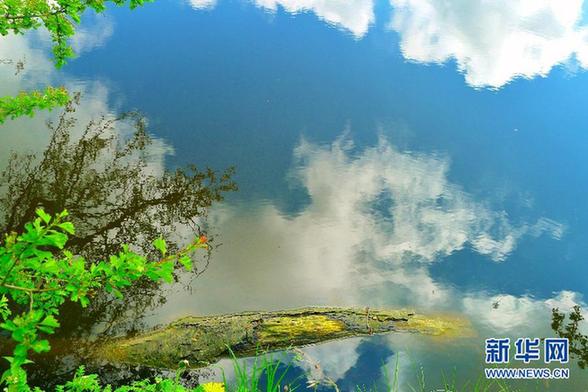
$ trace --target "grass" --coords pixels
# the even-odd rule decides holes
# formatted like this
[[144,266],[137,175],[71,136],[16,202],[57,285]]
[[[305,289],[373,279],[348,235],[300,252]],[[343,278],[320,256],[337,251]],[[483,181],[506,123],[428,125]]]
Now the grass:
[[[280,371],[281,362],[274,360],[271,355],[256,356],[250,368],[245,361],[239,362],[231,349],[229,348],[231,355],[233,367],[235,374],[235,380],[232,384],[228,384],[223,370],[223,382],[228,391],[241,392],[270,392],[295,391],[300,386],[293,383],[297,382],[285,383],[284,380],[292,365],[288,364],[284,370]],[[260,388],[260,382],[264,375],[265,383],[265,388]]]
[[[340,392],[337,383],[323,374],[319,363],[306,356],[299,350],[294,349],[296,361],[301,361],[305,362],[322,376],[312,378],[309,374],[305,375],[307,379],[306,385],[302,384],[300,378],[286,382],[288,373],[292,366],[292,360],[288,365],[284,364],[268,354],[255,357],[253,364],[238,360],[231,351],[232,361],[235,377],[234,382],[228,383],[223,370],[223,383],[227,392],[287,392],[309,390],[331,390],[335,392]],[[415,385],[410,384],[401,388],[400,381],[400,361],[397,355],[394,369],[390,372],[383,369],[384,387],[378,387],[375,383],[371,386],[357,386],[354,392],[463,392],[518,392],[522,390],[511,386],[505,380],[488,380],[482,376],[474,381],[468,381],[458,386],[456,368],[450,374],[442,373],[442,386],[433,386],[427,385],[425,370],[421,367],[416,370],[416,381]],[[537,383],[535,390],[542,390],[541,386],[537,387]]]

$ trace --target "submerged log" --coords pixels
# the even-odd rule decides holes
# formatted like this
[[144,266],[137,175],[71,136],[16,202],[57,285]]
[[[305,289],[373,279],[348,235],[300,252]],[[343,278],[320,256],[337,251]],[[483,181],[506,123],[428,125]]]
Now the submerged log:
[[230,355],[229,346],[237,357],[249,356],[261,351],[271,351],[313,344],[337,339],[395,332],[410,332],[437,335],[464,336],[470,331],[469,323],[462,318],[447,316],[426,316],[405,310],[382,310],[328,307],[330,308],[306,308],[282,311],[266,312],[250,312],[213,316],[189,317],[180,319],[163,328],[128,338],[118,338],[105,342],[95,352],[95,358],[113,363],[120,363],[172,369],[178,366],[179,362],[187,360],[191,367],[204,367]]

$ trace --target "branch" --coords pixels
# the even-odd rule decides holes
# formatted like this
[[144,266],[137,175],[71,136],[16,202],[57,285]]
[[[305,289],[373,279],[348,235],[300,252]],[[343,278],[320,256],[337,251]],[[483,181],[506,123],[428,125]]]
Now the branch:
[[14,290],[23,291],[29,293],[29,294],[34,293],[39,293],[57,291],[61,290],[61,288],[49,288],[43,289],[29,288],[17,286],[12,285],[3,283],[4,284],[0,284],[0,287],[3,287]]

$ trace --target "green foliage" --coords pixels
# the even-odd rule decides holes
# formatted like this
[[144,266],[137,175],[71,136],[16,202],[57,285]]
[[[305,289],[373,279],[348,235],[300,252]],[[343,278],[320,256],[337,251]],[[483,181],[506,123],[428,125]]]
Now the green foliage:
[[[279,371],[281,362],[277,361],[270,355],[256,356],[250,368],[244,363],[240,364],[230,347],[228,347],[231,356],[235,377],[235,384],[228,390],[235,392],[261,392],[260,382],[263,375],[265,379],[265,392],[295,391],[299,386],[294,383],[285,383],[284,379],[290,369],[291,364],[281,371]],[[223,384],[228,385],[226,378],[223,370]]]
[[[82,14],[89,9],[97,13],[103,13],[109,3],[119,6],[127,4],[133,9],[153,0],[0,0],[0,35],[5,36],[9,34],[23,34],[29,30],[43,28],[47,30],[53,43],[52,53],[55,65],[58,69],[66,64],[67,60],[73,58],[75,54],[69,40],[75,35],[76,27],[80,23]],[[49,109],[59,106],[63,106],[69,99],[67,91],[62,88],[49,87],[43,92],[35,91],[27,93],[23,92],[15,97],[0,97],[0,125],[8,118],[13,119],[20,116],[27,115],[32,116],[35,110]]]
[[50,1],[42,0],[3,0],[0,4],[0,35],[6,35],[10,33],[21,34],[29,30],[43,27],[49,32],[53,45],[53,54],[55,63],[58,68],[63,66],[70,58],[74,57],[74,52],[68,41],[75,33],[76,26],[80,23],[82,14],[89,9],[97,13],[104,12],[108,3],[120,6],[127,4],[133,9],[152,0],[54,0]]
[[[76,233],[73,224],[65,219],[67,215],[66,211],[53,216],[38,208],[36,220],[26,224],[22,234],[12,233],[6,236],[4,244],[0,249],[0,314],[3,320],[0,327],[9,333],[15,345],[12,355],[5,357],[10,366],[0,379],[0,384],[6,384],[8,391],[28,391],[27,376],[23,366],[30,362],[28,356],[31,351],[42,353],[50,350],[50,343],[41,336],[53,334],[58,326],[59,307],[67,300],[77,302],[86,307],[94,294],[103,290],[117,297],[122,297],[122,290],[141,278],[146,278],[156,281],[172,281],[174,266],[178,260],[199,248],[206,248],[206,244],[200,237],[173,255],[165,255],[165,242],[161,238],[155,241],[162,257],[159,261],[150,261],[123,246],[122,250],[105,261],[91,262],[64,249],[70,235]],[[82,369],[71,383],[62,390],[81,391],[85,390],[94,391],[97,381],[95,376],[85,376]],[[130,386],[128,391],[140,390]]]
[[[0,238],[11,232],[21,232],[26,223],[36,218],[35,210],[40,207],[52,215],[64,210],[69,212],[68,219],[75,224],[76,232],[68,238],[67,249],[73,253],[91,259],[106,259],[120,250],[123,244],[131,244],[136,252],[154,259],[161,253],[152,245],[152,240],[161,236],[165,237],[167,254],[178,252],[178,225],[188,226],[194,235],[202,233],[208,211],[213,204],[222,200],[225,192],[235,190],[237,185],[231,179],[233,171],[218,172],[208,169],[203,170],[192,166],[155,174],[150,169],[152,140],[147,131],[144,118],[131,112],[117,117],[102,117],[79,123],[77,113],[79,94],[74,94],[56,121],[47,123],[50,138],[45,151],[39,154],[13,153],[4,168],[0,170]],[[113,301],[108,296],[97,293],[90,306],[81,312],[78,306],[66,304],[68,317],[62,319],[62,330],[77,337],[83,336],[97,324],[113,326],[106,333],[115,334],[125,329],[134,329],[142,314],[165,299],[159,289],[159,284],[148,279],[143,279],[126,290],[124,301]],[[178,266],[191,271],[194,277],[205,270],[208,260],[208,252],[198,256],[199,264],[191,266],[194,259],[182,254]]]
[[580,324],[584,318],[581,312],[581,308],[576,304],[568,316],[569,322],[565,325],[566,315],[556,308],[552,310],[552,321],[551,326],[560,338],[567,338],[569,341],[569,346],[570,354],[578,360],[578,364],[580,368],[585,369],[588,364],[588,337],[580,332]]
[[4,123],[7,118],[14,119],[18,117],[26,115],[30,117],[34,115],[35,110],[50,110],[55,107],[65,105],[69,100],[68,92],[63,88],[48,87],[45,91],[35,91],[27,93],[23,92],[15,97],[0,97],[0,124]]
[[11,314],[11,312],[9,308],[8,307],[8,299],[7,297],[3,295],[0,299],[0,319],[1,321],[5,321]]
[[[30,352],[42,353],[50,350],[50,343],[44,336],[53,334],[60,325],[58,321],[60,306],[67,300],[87,306],[93,295],[104,290],[116,296],[123,296],[123,290],[142,278],[171,281],[174,264],[195,250],[206,247],[206,237],[199,237],[173,255],[168,255],[166,242],[161,237],[153,241],[153,246],[159,251],[161,258],[153,262],[133,252],[126,246],[117,254],[111,256],[105,261],[91,262],[80,256],[75,256],[66,249],[69,236],[76,234],[72,223],[66,220],[66,211],[53,216],[38,208],[36,220],[25,225],[22,234],[12,233],[6,236],[4,243],[0,248],[0,316],[3,320],[0,327],[8,333],[15,344],[12,355],[5,357],[10,366],[0,380],[9,392],[43,391],[38,388],[31,389],[28,385],[25,365],[32,362],[28,358]],[[179,374],[175,380],[166,379],[144,380],[116,388],[100,385],[97,375],[87,374],[82,366],[71,381],[56,388],[57,392],[121,392],[152,391],[171,392],[198,391],[202,392],[223,391],[227,383],[213,383],[188,390],[179,383]],[[278,392],[286,388],[292,392],[297,386],[284,383],[290,365],[281,371],[280,363],[267,356],[256,358],[249,369],[246,364],[240,364],[233,355],[236,380],[228,389],[237,392],[262,392],[260,380],[265,379],[265,392]],[[565,316],[554,310],[554,329],[562,336],[575,339],[584,337],[578,333],[578,323],[583,319],[578,306],[570,316],[570,325],[563,327]],[[464,390],[484,391],[495,390],[507,391],[513,390],[503,383],[484,380],[479,380],[473,385],[464,386]],[[339,390],[336,383],[310,379],[308,386],[312,388],[320,385]],[[392,382],[386,377],[386,390],[393,391],[398,389],[398,377],[395,373]],[[444,378],[444,387],[447,391],[456,389],[455,374],[449,379]],[[424,374],[421,369],[419,388],[413,390],[425,391]],[[320,370],[320,365],[316,362],[312,368]],[[397,360],[395,372],[399,369]]]
[[[109,385],[102,387],[96,374],[86,375],[84,367],[80,367],[77,371],[73,379],[65,384],[57,387],[55,392],[187,392],[192,390],[184,387],[176,380],[157,378],[152,382],[148,380],[142,380],[127,386],[122,386],[118,388],[114,389]],[[198,389],[193,390],[198,392]]]

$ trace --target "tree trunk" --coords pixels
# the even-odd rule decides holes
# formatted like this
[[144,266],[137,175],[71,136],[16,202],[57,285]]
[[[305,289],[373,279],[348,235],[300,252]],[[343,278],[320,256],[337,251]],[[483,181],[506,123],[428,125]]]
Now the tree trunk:
[[171,369],[176,368],[180,361],[187,360],[190,367],[196,368],[209,365],[229,355],[229,346],[237,357],[253,355],[257,352],[278,350],[324,342],[337,339],[395,332],[411,332],[438,335],[462,336],[470,334],[469,323],[464,318],[448,316],[426,316],[403,310],[382,310],[327,307],[329,308],[305,308],[282,311],[264,312],[247,312],[235,314],[182,318],[163,328],[128,338],[118,338],[107,341],[98,347],[95,353],[96,359],[102,360],[112,363],[121,363]]

